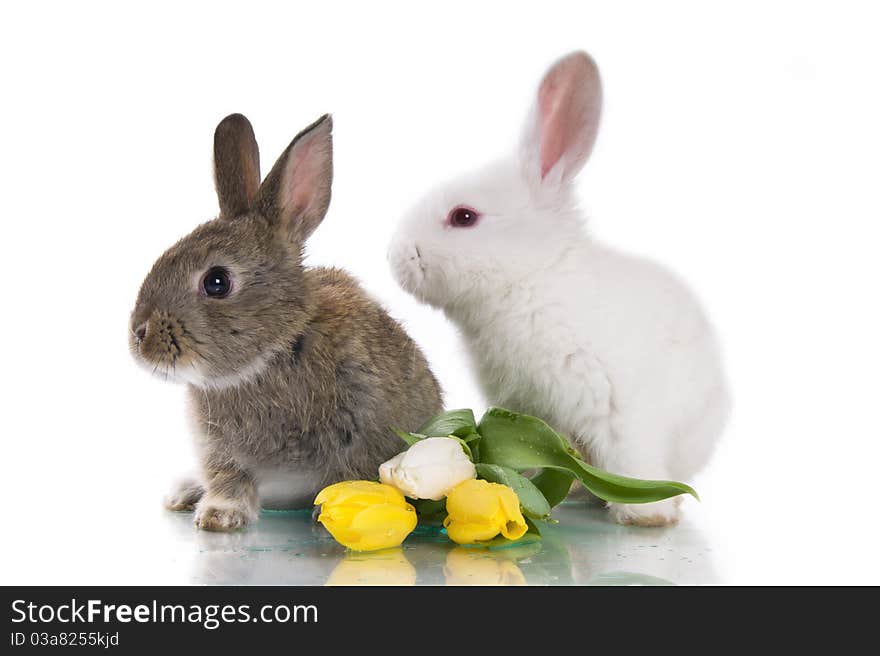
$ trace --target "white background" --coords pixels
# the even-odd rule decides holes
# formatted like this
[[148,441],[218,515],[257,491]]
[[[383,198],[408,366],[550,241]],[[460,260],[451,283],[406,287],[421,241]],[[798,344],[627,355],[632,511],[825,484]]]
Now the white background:
[[127,321],[139,284],[159,253],[217,210],[211,174],[211,139],[216,122],[235,110],[250,116],[260,142],[264,172],[297,131],[325,111],[334,112],[336,173],[331,211],[309,245],[309,262],[346,266],[405,325],[424,348],[446,391],[448,407],[485,407],[465,364],[457,334],[440,313],[421,306],[395,287],[383,255],[399,214],[429,186],[512,148],[536,83],[550,61],[576,47],[592,52],[603,73],[606,103],[598,144],[579,182],[592,233],[621,248],[658,258],[685,276],[704,300],[723,338],[737,406],[713,466],[694,482],[705,500],[686,507],[718,554],[721,579],[733,583],[880,583],[877,558],[880,440],[878,409],[880,241],[880,21],[870,3],[535,3],[314,3],[152,4],[141,12],[119,3],[5,4],[0,13],[0,143],[2,454],[3,521],[0,525],[0,583],[126,583],[176,580],[149,559],[166,483],[190,463],[182,389],[153,379],[135,365],[126,350]]

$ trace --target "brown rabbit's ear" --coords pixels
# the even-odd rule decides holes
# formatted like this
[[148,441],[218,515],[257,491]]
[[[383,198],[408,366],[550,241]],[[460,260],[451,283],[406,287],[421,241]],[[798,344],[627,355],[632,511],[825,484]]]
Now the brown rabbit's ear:
[[240,114],[233,114],[228,116],[219,123],[214,133],[214,173],[216,190],[222,215],[234,217],[245,213],[250,209],[258,193],[260,182],[259,152],[252,126],[248,119]]
[[269,219],[278,223],[283,232],[294,242],[301,243],[318,227],[326,212],[330,202],[332,178],[332,120],[329,114],[323,116],[297,135],[278,160],[260,188],[256,204],[257,208]]

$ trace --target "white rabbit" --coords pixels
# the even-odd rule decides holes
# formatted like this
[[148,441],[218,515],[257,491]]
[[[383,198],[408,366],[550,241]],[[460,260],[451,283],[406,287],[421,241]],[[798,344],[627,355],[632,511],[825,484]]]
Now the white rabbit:
[[[716,337],[696,298],[678,278],[655,263],[611,250],[586,235],[574,195],[573,180],[591,152],[598,127],[602,89],[596,63],[581,51],[555,62],[540,84],[518,153],[431,193],[405,216],[389,248],[389,260],[397,282],[419,299],[441,309],[460,328],[489,403],[539,416],[572,438],[592,464],[616,473],[643,478],[688,480],[706,464],[727,420],[730,403]],[[625,524],[666,525],[678,521],[678,503],[674,499],[641,505],[608,504],[614,521]]]

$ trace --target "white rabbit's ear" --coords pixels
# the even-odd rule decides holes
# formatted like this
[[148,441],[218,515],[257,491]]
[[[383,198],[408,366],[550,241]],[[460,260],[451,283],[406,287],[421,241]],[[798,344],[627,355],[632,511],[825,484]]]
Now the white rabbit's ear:
[[560,182],[568,182],[579,172],[593,148],[598,128],[602,99],[601,84],[597,66],[590,56],[580,50],[557,61],[545,75],[539,87],[535,104],[527,122],[522,144],[522,156],[527,176],[542,182],[549,177]]
[[332,120],[330,115],[325,115],[297,135],[279,159],[260,187],[256,204],[264,216],[277,223],[293,242],[301,243],[317,228],[327,211],[330,200],[332,180]]

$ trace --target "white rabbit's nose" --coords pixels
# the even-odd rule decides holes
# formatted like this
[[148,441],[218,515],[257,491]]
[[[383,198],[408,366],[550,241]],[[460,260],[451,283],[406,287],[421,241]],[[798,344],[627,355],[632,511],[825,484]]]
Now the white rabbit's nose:
[[408,291],[412,291],[424,282],[424,266],[421,256],[422,254],[417,244],[409,239],[397,238],[390,244],[388,252],[388,259],[393,276],[401,287]]
[[392,265],[398,263],[411,259],[415,256],[415,252],[413,248],[413,244],[406,239],[399,237],[395,237],[389,245],[387,253],[387,259]]

